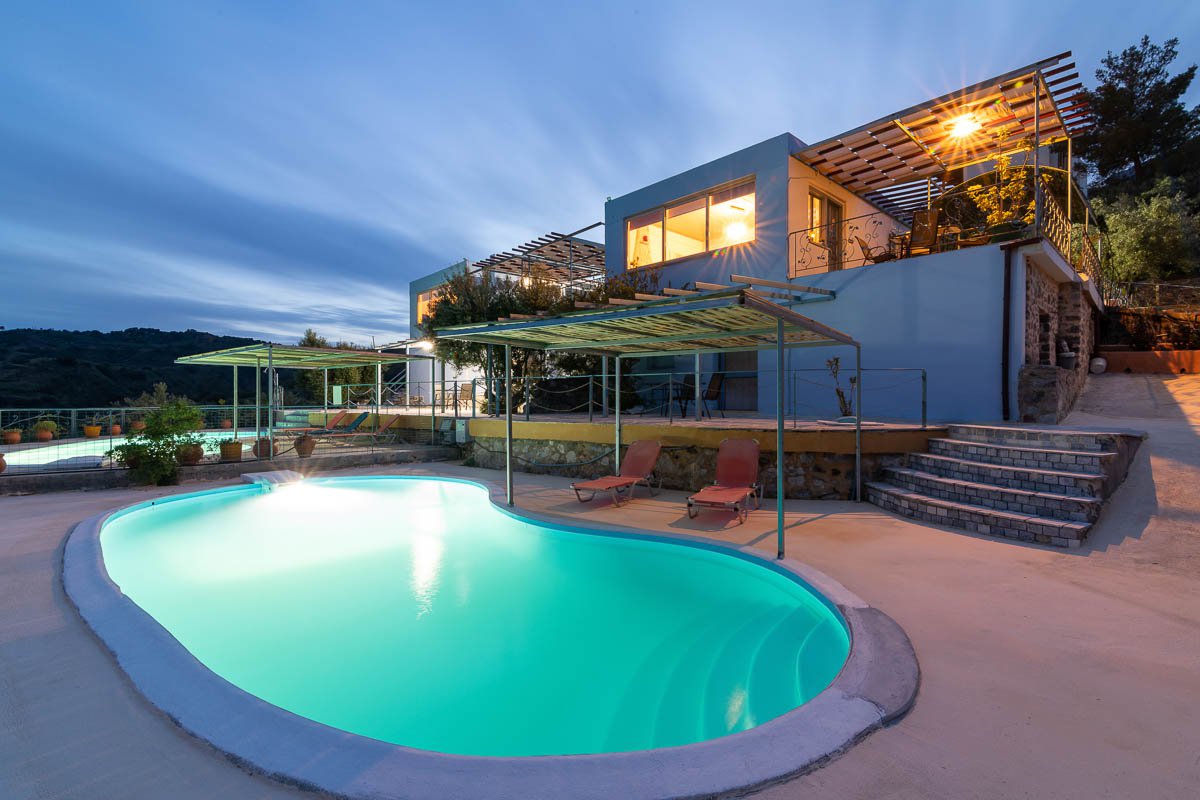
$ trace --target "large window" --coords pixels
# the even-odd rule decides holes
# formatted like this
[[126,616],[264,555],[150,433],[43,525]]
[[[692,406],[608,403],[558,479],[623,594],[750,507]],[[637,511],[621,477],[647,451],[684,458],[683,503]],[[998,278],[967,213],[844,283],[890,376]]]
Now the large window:
[[702,196],[681,201],[626,219],[627,241],[626,254],[627,268],[631,269],[669,261],[708,251],[753,241],[755,237],[755,184],[752,179],[731,187],[710,192]]
[[427,316],[428,318],[433,302],[437,295],[438,288],[434,288],[417,294],[416,323],[421,326]]
[[810,206],[809,237],[813,243],[826,248],[829,254],[829,270],[842,269],[842,230],[844,218],[844,210],[841,204],[818,192],[811,192],[809,199]]

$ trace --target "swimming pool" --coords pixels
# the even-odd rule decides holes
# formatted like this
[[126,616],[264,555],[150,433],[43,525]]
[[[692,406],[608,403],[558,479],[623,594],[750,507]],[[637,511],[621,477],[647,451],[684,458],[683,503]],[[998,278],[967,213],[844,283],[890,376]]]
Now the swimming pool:
[[476,756],[522,756],[628,752],[701,742],[754,728],[791,711],[822,692],[843,669],[851,643],[845,619],[831,603],[788,572],[726,550],[563,527],[509,515],[491,503],[485,488],[449,479],[360,477],[309,480],[267,491],[255,486],[216,490],[131,507],[110,516],[99,531],[104,568],[114,583],[211,671],[267,703],[340,730],[421,750]]
[[[4,449],[5,460],[14,474],[22,472],[86,469],[96,469],[106,465],[108,451],[127,441],[123,435],[114,437],[107,436],[94,439],[80,439],[58,443],[21,445]],[[219,442],[234,437],[234,431],[226,429],[217,431],[198,431],[196,435],[200,437],[206,454],[219,453]],[[238,431],[236,436],[245,440],[244,451],[248,452],[255,440],[255,430],[251,428]]]

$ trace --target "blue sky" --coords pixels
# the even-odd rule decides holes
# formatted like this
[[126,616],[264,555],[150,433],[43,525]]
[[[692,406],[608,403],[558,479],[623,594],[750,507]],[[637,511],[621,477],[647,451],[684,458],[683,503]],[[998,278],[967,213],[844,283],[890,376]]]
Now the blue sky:
[[291,341],[310,325],[334,339],[400,338],[407,329],[407,281],[464,257],[480,258],[550,230],[572,230],[602,219],[604,200],[787,130],[811,143],[927,98],[1071,48],[1089,80],[1100,58],[1141,38],[1181,37],[1181,65],[1200,62],[1200,2],[1026,2],[941,4],[939,19],[911,4],[785,2],[503,3],[107,2],[0,2],[0,326],[109,330],[134,326],[199,329]]

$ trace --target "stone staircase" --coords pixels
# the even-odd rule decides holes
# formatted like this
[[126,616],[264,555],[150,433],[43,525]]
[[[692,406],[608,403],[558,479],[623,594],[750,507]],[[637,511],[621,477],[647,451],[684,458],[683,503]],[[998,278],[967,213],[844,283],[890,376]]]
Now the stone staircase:
[[1131,460],[1144,435],[1052,428],[969,425],[949,425],[947,438],[930,439],[928,453],[909,453],[904,466],[884,469],[884,480],[867,484],[867,500],[887,510],[919,520],[990,535],[1065,547],[1079,547],[1100,515],[1103,503],[1125,477]]

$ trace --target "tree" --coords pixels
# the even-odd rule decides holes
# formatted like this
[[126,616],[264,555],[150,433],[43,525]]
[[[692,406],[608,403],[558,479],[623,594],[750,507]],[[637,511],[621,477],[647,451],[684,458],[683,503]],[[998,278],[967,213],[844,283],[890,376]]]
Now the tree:
[[1188,89],[1198,68],[1194,65],[1171,77],[1167,69],[1176,58],[1178,39],[1169,39],[1161,45],[1154,44],[1145,35],[1137,46],[1128,47],[1118,55],[1108,52],[1096,74],[1099,85],[1082,93],[1095,114],[1095,127],[1078,140],[1079,155],[1092,165],[1108,189],[1127,187],[1137,191],[1148,189],[1161,174],[1170,175],[1167,168],[1195,170],[1197,165],[1189,161],[1182,163],[1172,157],[1177,151],[1188,146],[1200,131],[1200,107],[1187,109],[1181,99]]
[[1160,281],[1194,274],[1200,270],[1200,218],[1182,192],[1176,191],[1169,180],[1163,179],[1151,190],[1141,195],[1122,195],[1111,201],[1095,200],[1096,211],[1104,218],[1108,233],[1106,241],[1107,256],[1105,270],[1107,279],[1118,282],[1143,281]]
[[[329,368],[328,381],[329,386],[340,385],[374,385],[376,379],[375,366]],[[323,371],[319,369],[299,370],[295,382],[296,390],[303,393],[309,401],[321,403],[324,386],[324,378]],[[326,337],[319,335],[313,328],[308,328],[298,341],[298,345],[308,347],[332,348],[343,350],[367,350],[353,343],[342,341],[330,345]]]

